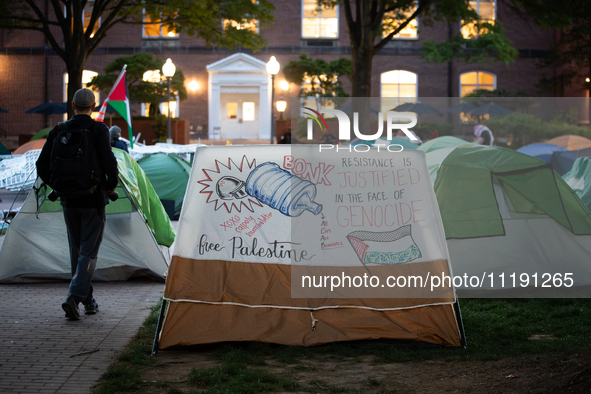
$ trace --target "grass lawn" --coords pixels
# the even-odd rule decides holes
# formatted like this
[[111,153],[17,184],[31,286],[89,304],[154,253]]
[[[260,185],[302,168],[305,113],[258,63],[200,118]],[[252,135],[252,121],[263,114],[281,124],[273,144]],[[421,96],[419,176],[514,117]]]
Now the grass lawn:
[[[286,346],[260,343],[227,343],[211,346],[207,353],[216,365],[208,368],[195,368],[184,377],[191,390],[179,391],[166,382],[141,379],[140,369],[144,366],[158,367],[158,357],[150,356],[160,306],[156,305],[135,338],[104,375],[94,393],[157,392],[171,394],[194,392],[207,393],[319,392],[340,393],[373,392],[377,393],[396,392],[407,392],[402,388],[394,389],[369,376],[364,383],[364,389],[332,386],[320,380],[310,380],[304,383],[294,378],[296,373],[315,372],[315,361],[344,359],[359,362],[370,357],[374,365],[398,363],[417,363],[431,360],[435,362],[500,360],[505,358],[540,355],[591,348],[591,299],[462,299],[460,303],[468,345],[467,349],[424,346],[391,346],[375,341],[345,342],[313,347]],[[280,372],[290,370],[291,375]]]

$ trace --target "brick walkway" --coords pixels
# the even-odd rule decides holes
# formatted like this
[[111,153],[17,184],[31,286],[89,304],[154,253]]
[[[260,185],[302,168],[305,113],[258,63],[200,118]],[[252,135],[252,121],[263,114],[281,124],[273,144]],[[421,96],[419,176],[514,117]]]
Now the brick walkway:
[[17,285],[0,285],[0,393],[88,393],[113,360],[125,347],[149,314],[149,307],[154,305],[162,295],[164,283],[131,281],[126,282],[93,283],[95,297],[100,306],[97,315],[82,315],[81,321],[67,321],[61,307],[67,293],[68,282],[56,283]]

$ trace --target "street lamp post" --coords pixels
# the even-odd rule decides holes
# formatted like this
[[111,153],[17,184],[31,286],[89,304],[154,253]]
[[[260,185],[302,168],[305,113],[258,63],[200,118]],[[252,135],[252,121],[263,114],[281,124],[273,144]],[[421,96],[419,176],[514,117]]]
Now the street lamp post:
[[274,83],[275,75],[279,72],[280,66],[275,57],[276,56],[272,56],[268,63],[266,64],[266,68],[271,77],[271,125],[270,144],[274,144],[274,132],[275,128],[273,104],[274,102]]
[[174,65],[169,57],[162,68],[163,74],[167,79],[167,88],[168,86],[167,93],[168,95],[167,108],[168,121],[167,126],[167,143],[172,143],[171,130],[171,111],[170,104],[171,82],[172,78],[175,73],[176,69],[175,65]]

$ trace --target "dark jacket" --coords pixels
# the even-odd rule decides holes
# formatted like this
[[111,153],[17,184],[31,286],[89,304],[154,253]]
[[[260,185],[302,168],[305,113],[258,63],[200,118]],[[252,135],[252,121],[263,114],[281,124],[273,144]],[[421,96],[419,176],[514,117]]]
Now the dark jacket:
[[[60,198],[61,204],[63,206],[82,208],[98,208],[108,204],[108,190],[113,189],[117,186],[118,180],[118,174],[117,161],[111,149],[109,132],[108,128],[104,123],[95,121],[88,115],[76,115],[66,122],[69,128],[89,129],[91,133],[92,142],[97,154],[99,165],[102,171],[103,179],[101,186],[95,193],[88,197],[78,198]],[[49,181],[51,175],[50,171],[51,155],[52,147],[59,128],[59,123],[49,133],[46,141],[36,164],[39,177],[46,183]]]
[[118,138],[113,138],[115,139],[111,139],[111,146],[129,153],[128,150],[127,144],[125,142]]

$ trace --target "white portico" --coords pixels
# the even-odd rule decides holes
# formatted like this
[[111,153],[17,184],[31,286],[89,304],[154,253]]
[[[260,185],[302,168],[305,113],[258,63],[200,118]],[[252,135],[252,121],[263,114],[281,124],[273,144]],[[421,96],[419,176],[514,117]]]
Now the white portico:
[[266,69],[266,63],[244,53],[237,53],[206,66],[208,72],[209,130],[209,139],[269,139],[271,131],[271,92],[270,88],[271,78]]

